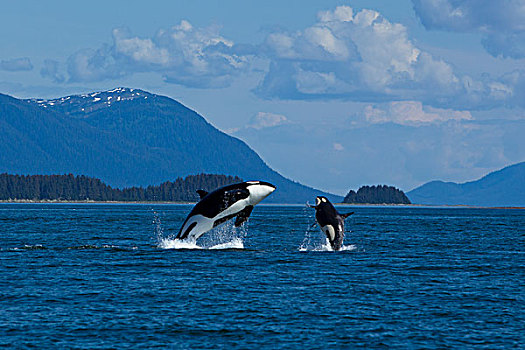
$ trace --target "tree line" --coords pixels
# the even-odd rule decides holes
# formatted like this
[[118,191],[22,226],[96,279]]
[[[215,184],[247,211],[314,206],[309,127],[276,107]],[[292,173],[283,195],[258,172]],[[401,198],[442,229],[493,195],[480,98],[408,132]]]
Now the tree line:
[[104,183],[99,179],[82,175],[76,176],[72,174],[60,175],[14,175],[3,173],[0,177],[0,200],[49,200],[82,201],[88,200],[99,201],[161,201],[172,202],[198,201],[199,197],[195,190],[202,189],[208,191],[233,183],[242,182],[241,178],[232,176],[209,174],[190,175],[184,178],[179,177],[173,182],[168,181],[156,186],[119,188],[114,188]]
[[412,204],[404,192],[392,186],[382,185],[378,185],[376,186],[363,186],[359,188],[357,192],[351,190],[345,197],[343,201],[344,203],[365,204]]

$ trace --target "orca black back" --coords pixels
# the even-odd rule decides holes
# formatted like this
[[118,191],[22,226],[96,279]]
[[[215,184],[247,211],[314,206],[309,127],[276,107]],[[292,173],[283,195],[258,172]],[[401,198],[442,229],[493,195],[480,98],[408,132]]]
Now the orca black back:
[[190,213],[190,216],[194,214],[200,214],[206,217],[211,218],[215,217],[216,215],[230,206],[234,203],[242,199],[248,198],[250,194],[245,183],[240,183],[236,184],[228,185],[208,193],[202,197],[200,202],[197,203]]
[[322,202],[316,206],[316,219],[320,226],[332,225],[335,227],[338,223],[337,217],[338,213],[335,207],[328,201]]
[[318,196],[316,199],[316,206],[310,206],[316,209],[316,220],[323,232],[326,236],[333,250],[340,250],[344,239],[344,219],[354,213],[339,214],[336,209],[330,201],[325,196]]
[[235,218],[235,226],[238,227],[247,221],[253,209],[253,206],[257,204],[275,190],[275,186],[269,183],[262,181],[248,181],[229,185],[219,188],[209,193],[203,190],[197,191],[201,199],[191,210],[180,229],[176,238],[182,240],[187,239],[196,240],[204,233],[221,224],[231,219]]

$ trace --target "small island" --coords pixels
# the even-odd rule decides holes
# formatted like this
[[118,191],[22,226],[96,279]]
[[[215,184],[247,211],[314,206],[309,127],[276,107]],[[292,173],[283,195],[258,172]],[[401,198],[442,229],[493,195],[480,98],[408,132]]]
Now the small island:
[[349,192],[344,198],[343,203],[354,204],[412,204],[404,192],[392,186],[382,185],[377,185],[375,186],[362,186],[357,191],[351,190]]

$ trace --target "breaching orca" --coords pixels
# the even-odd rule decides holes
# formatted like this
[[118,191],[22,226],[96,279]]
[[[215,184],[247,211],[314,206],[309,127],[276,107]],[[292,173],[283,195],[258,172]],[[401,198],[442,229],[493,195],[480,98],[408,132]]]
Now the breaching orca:
[[201,235],[219,225],[231,219],[236,217],[235,224],[236,227],[240,226],[249,218],[254,206],[260,202],[274,191],[276,187],[269,183],[261,181],[249,181],[230,185],[219,188],[209,193],[202,190],[197,191],[201,199],[193,208],[184,222],[176,238],[182,240],[197,240]]
[[314,206],[307,204],[310,207],[316,209],[316,220],[321,229],[328,239],[333,250],[337,251],[341,249],[344,237],[344,219],[353,214],[353,212],[345,214],[340,214],[326,197],[322,196],[318,196],[316,199],[316,205]]

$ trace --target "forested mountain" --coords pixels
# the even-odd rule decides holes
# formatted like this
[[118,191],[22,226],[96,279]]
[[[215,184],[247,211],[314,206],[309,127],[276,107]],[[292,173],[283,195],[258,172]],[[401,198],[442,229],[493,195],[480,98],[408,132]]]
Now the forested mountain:
[[489,206],[525,206],[525,162],[521,162],[491,173],[478,180],[460,184],[451,182],[433,181],[425,184],[409,192],[408,196],[413,203],[435,205],[466,205]]
[[375,186],[363,186],[359,188],[357,192],[350,190],[343,200],[344,203],[363,204],[410,204],[411,202],[404,193],[404,192],[392,186],[380,185]]
[[319,195],[325,195],[335,202],[340,201],[341,197],[327,194],[291,181],[269,168],[256,153],[243,142],[216,129],[198,114],[172,99],[135,89],[119,88],[113,90],[82,95],[70,96],[52,100],[20,100],[0,93],[0,172],[20,174],[54,174],[75,173],[97,178],[114,187],[148,186],[193,174],[210,173],[238,176],[246,180],[265,180],[277,186],[277,190],[265,201],[277,202],[303,203]]
[[0,200],[64,200],[81,201],[85,200],[102,201],[142,201],[191,202],[198,201],[200,196],[195,192],[199,189],[211,191],[219,187],[243,181],[239,178],[231,176],[206,174],[192,175],[185,178],[178,178],[173,182],[165,182],[157,186],[122,188],[124,189],[113,188],[105,184],[99,179],[85,176],[63,175],[13,175],[0,173]]

